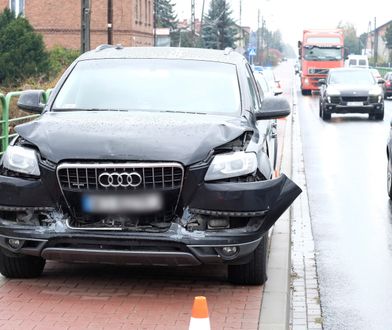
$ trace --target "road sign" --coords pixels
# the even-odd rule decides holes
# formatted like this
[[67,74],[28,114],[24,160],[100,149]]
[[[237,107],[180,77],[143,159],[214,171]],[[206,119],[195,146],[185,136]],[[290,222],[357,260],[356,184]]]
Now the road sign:
[[256,52],[255,48],[251,48],[249,51],[249,56],[256,56]]

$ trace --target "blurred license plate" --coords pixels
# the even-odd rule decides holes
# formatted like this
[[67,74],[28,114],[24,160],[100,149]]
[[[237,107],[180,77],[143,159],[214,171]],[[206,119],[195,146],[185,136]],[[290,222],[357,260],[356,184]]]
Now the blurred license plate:
[[157,212],[162,210],[163,206],[162,196],[159,194],[139,194],[135,195],[83,195],[82,198],[82,211],[89,213],[107,213],[130,212]]
[[347,102],[347,106],[363,106],[363,102]]

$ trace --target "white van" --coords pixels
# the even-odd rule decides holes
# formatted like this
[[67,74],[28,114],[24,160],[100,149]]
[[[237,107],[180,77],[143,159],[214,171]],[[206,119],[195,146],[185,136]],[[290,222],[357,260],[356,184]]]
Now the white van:
[[345,67],[354,67],[369,68],[369,66],[368,57],[365,55],[348,55],[348,57],[345,61]]

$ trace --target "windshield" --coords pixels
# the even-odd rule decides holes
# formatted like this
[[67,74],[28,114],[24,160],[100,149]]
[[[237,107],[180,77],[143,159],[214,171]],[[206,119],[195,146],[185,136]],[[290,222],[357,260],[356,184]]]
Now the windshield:
[[322,48],[315,46],[311,46],[313,47],[305,47],[304,50],[304,56],[305,60],[319,61],[332,60],[341,60],[342,58],[342,49],[338,48]]
[[354,71],[339,71],[331,72],[330,75],[328,83],[331,84],[345,84],[366,85],[371,85],[376,83],[374,78],[372,74],[368,71],[364,69],[360,69],[362,70]]
[[240,109],[240,95],[236,69],[234,65],[222,63],[186,60],[146,59],[104,59],[83,61],[78,63],[60,90],[53,106],[53,110],[87,110],[162,111],[213,114],[238,114]]

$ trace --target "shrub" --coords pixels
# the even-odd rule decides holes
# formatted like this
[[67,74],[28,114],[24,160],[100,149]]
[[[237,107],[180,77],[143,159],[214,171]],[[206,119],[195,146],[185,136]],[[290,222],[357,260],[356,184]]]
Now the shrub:
[[49,70],[49,58],[45,48],[42,36],[34,31],[34,29],[26,19],[20,16],[16,17],[6,8],[0,16],[0,82],[4,85],[11,87],[19,84],[28,77],[46,77]]
[[58,46],[49,51],[50,74],[51,78],[56,77],[65,69],[80,55],[80,51],[71,49],[68,49]]

